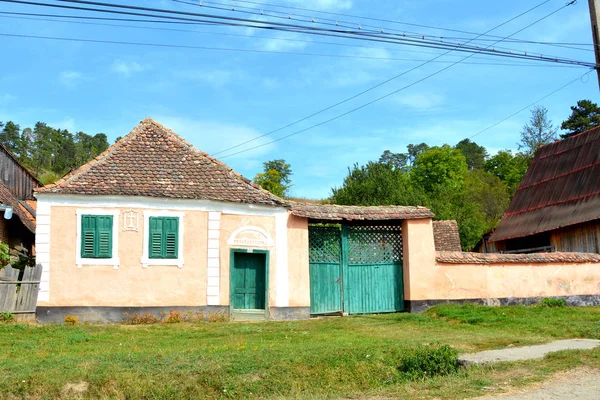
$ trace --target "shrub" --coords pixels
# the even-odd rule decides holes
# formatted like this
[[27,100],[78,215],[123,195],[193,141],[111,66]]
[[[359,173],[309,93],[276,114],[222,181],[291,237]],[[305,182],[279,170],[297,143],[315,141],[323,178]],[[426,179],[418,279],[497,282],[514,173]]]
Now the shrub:
[[0,312],[0,323],[5,323],[14,322],[15,319],[13,314],[10,312]]
[[186,321],[185,317],[180,311],[172,310],[171,310],[169,314],[164,316],[162,322],[165,323],[182,323]]
[[66,315],[64,320],[64,324],[67,325],[78,325],[79,323],[78,317],[73,315]]
[[121,321],[125,324],[130,325],[140,325],[155,324],[160,322],[160,318],[157,317],[147,312],[140,314],[133,314],[125,313],[125,318]]
[[552,298],[544,298],[539,304],[540,307],[552,307],[550,308],[559,307],[565,307],[566,303],[564,299]]
[[204,315],[201,311],[196,312],[190,311],[186,313],[185,318],[187,322],[193,323],[197,323],[204,322]]
[[430,378],[435,376],[448,375],[457,372],[459,365],[457,350],[447,345],[425,345],[412,350],[401,358],[400,364],[398,368],[399,372],[407,379],[412,380]]
[[208,314],[208,321],[211,322],[228,322],[230,319],[230,315],[225,311],[219,311],[217,312],[213,312]]

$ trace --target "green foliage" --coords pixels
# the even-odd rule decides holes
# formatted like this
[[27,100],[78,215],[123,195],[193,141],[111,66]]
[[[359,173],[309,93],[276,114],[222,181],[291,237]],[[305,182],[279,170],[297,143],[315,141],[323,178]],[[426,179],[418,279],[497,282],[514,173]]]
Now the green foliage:
[[550,143],[556,140],[558,128],[554,127],[552,123],[548,118],[546,108],[540,106],[536,106],[531,111],[531,117],[529,123],[523,126],[521,133],[521,141],[519,144],[519,150],[523,149],[528,156],[533,156],[539,147]]
[[260,173],[255,176],[254,182],[259,185],[264,189],[279,197],[286,197],[291,186],[291,180],[290,176],[292,175],[290,164],[285,163],[282,159],[263,162],[263,173]]
[[539,303],[540,307],[551,307],[549,308],[558,307],[565,307],[566,303],[564,299],[554,298],[545,298]]
[[461,151],[465,157],[469,170],[480,170],[484,168],[485,161],[488,157],[487,150],[482,146],[478,145],[474,142],[470,141],[470,139],[464,139],[455,146],[457,150]]
[[355,163],[354,168],[348,170],[348,174],[341,187],[332,189],[332,202],[336,204],[369,206],[370,205],[410,205],[414,206],[426,204],[427,198],[424,192],[418,187],[412,185],[407,174],[388,163],[380,163],[370,162],[362,167]]
[[579,100],[576,106],[571,106],[572,113],[561,125],[561,129],[569,131],[565,134],[561,135],[561,138],[566,138],[600,125],[600,107],[595,103],[589,100]]
[[378,162],[389,166],[395,170],[402,170],[406,168],[409,160],[408,154],[400,153],[393,153],[389,150],[385,150],[380,157]]
[[512,154],[511,150],[500,151],[495,155],[489,158],[486,162],[484,168],[488,172],[499,178],[502,182],[506,184],[510,190],[511,194],[515,192],[523,179],[531,161],[530,157],[523,153]]
[[0,323],[9,323],[14,322],[15,319],[14,316],[11,312],[0,312]]
[[463,187],[465,176],[468,170],[466,160],[462,152],[447,145],[439,147],[434,147],[425,151],[418,155],[410,172],[411,179],[428,193],[434,192],[440,188],[459,189]]
[[403,355],[400,364],[398,368],[401,374],[407,379],[413,380],[431,378],[438,376],[443,376],[453,374],[457,372],[459,367],[458,356],[458,351],[448,345],[425,345],[417,348]]
[[9,245],[5,243],[0,243],[0,269],[1,269],[10,263],[11,260],[10,251]]
[[36,123],[33,129],[29,128],[21,129],[15,122],[10,121],[5,124],[0,124],[0,142],[8,148],[18,159],[22,163],[33,171],[44,184],[51,183],[72,169],[77,168],[91,159],[97,156],[107,149],[109,144],[106,135],[101,133],[92,136],[82,132],[72,133],[67,130],[55,129],[42,122]]

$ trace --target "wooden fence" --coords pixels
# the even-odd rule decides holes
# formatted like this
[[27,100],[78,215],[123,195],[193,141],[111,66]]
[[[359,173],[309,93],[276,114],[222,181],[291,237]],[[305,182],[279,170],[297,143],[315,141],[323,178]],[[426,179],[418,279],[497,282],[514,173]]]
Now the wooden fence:
[[0,312],[9,312],[14,314],[16,320],[25,321],[35,321],[35,316],[36,306],[40,283],[40,279],[42,271],[42,266],[38,264],[36,267],[26,267],[23,271],[16,269],[9,265],[0,270]]

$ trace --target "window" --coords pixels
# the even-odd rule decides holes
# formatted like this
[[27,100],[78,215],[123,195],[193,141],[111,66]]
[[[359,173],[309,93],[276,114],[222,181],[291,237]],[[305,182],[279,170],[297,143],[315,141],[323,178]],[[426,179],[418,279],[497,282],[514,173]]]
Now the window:
[[178,259],[178,233],[179,217],[149,217],[149,250],[148,254],[150,259]]
[[175,266],[182,269],[184,265],[184,242],[183,237],[185,212],[166,210],[143,210],[143,225],[144,235],[143,252],[141,260],[142,267],[145,268],[152,266]]
[[119,218],[120,214],[119,210],[104,209],[98,208],[82,208],[76,210],[77,220],[76,249],[76,264],[78,268],[83,268],[83,266],[113,266],[113,269],[118,269],[120,263],[119,256]]
[[81,215],[81,258],[97,258],[101,259],[105,258],[112,259],[112,246],[113,216],[103,215]]

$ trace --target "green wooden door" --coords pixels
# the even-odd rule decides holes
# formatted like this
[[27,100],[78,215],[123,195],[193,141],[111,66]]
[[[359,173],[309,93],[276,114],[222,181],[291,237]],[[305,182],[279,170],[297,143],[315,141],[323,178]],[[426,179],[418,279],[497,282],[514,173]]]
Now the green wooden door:
[[266,288],[266,271],[265,254],[257,253],[235,253],[232,280],[232,292],[233,309],[243,310],[250,310],[265,309],[266,304],[265,300]]
[[339,312],[343,312],[342,297],[343,280],[342,269],[341,231],[339,226],[311,226],[309,229],[309,250],[310,289],[311,305],[310,310],[311,314],[326,314]]
[[356,225],[347,227],[347,266],[345,274],[345,301],[344,308],[350,314],[390,312],[402,311],[404,307],[402,270],[402,244],[400,226],[372,226]]
[[335,226],[311,225],[309,229],[311,314],[324,314],[342,312],[354,314],[403,311],[404,307],[402,267],[402,242],[401,231],[398,225],[344,225]]

